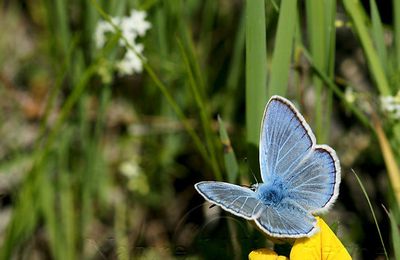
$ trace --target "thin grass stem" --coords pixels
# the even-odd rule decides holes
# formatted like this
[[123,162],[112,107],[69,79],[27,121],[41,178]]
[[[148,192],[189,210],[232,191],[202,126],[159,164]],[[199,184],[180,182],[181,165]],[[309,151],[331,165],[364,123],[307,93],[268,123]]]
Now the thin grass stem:
[[386,249],[378,222],[373,208],[368,195],[360,179],[354,170],[352,170],[359,184],[366,199],[370,208],[371,212],[372,215],[377,229],[384,252],[386,259],[389,259]]

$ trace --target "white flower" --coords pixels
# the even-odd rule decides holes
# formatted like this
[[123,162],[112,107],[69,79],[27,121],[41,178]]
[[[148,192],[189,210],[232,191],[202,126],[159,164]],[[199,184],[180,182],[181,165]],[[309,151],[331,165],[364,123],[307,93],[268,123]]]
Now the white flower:
[[130,15],[128,19],[127,19],[129,24],[130,24],[132,30],[133,30],[140,36],[144,36],[147,30],[151,28],[151,24],[145,20],[147,13],[143,11],[140,11],[132,10]]
[[113,28],[111,24],[105,21],[99,21],[96,27],[95,32],[95,40],[96,46],[97,48],[101,48],[104,46],[106,38],[106,33],[114,31],[113,30]]
[[350,104],[355,102],[356,98],[356,97],[352,88],[351,87],[347,87],[345,91],[345,96],[344,96],[346,101]]
[[[117,26],[121,30],[122,37],[119,41],[119,45],[125,49],[125,55],[121,60],[115,63],[115,65],[120,75],[129,75],[135,73],[141,73],[143,69],[142,60],[137,56],[142,54],[144,47],[143,45],[136,42],[138,36],[144,36],[147,30],[151,29],[151,25],[146,19],[147,13],[144,11],[131,10],[130,16],[122,17],[112,17],[112,24],[104,21],[99,21],[95,33],[95,40],[97,48],[101,48],[104,47],[107,37],[107,33],[117,33],[113,25]],[[130,48],[133,47],[135,51]]]
[[396,119],[400,119],[400,92],[395,96],[382,96],[381,99],[381,106],[383,111],[388,113],[392,118]]
[[[142,62],[138,56],[133,50],[129,49],[128,49],[124,57],[121,61],[117,62],[116,66],[118,71],[121,76],[133,74],[134,72],[141,73],[143,69],[143,65]],[[143,45],[138,44],[135,49],[136,49],[140,54],[143,49]]]
[[124,162],[120,165],[119,169],[122,174],[126,177],[128,181],[127,184],[128,189],[142,194],[147,194],[149,191],[149,184],[146,176],[143,172],[137,161],[133,159]]
[[[120,21],[119,25],[123,36],[129,43],[134,42],[137,36],[144,36],[147,30],[151,28],[151,24],[145,20],[146,16],[147,16],[146,12],[142,11],[140,11],[132,10],[130,15],[129,17],[125,17]],[[119,42],[121,46],[126,46],[125,42],[122,38]]]
[[133,178],[139,176],[141,170],[139,166],[136,161],[130,160],[131,161],[126,161],[121,164],[119,168],[120,172],[128,178]]
[[134,43],[138,34],[137,33],[134,29],[132,25],[132,23],[129,18],[123,18],[121,22],[119,27],[120,27],[123,38],[125,38],[126,39],[120,39],[119,42],[120,46],[126,46],[126,44],[125,40],[130,43]]

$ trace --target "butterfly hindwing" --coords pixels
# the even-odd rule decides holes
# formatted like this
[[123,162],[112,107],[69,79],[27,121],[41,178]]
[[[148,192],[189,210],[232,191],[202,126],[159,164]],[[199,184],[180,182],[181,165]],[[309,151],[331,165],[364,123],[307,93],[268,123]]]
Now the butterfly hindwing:
[[305,210],[298,206],[289,202],[291,200],[286,200],[286,202],[283,202],[278,205],[266,208],[255,221],[258,226],[265,232],[270,235],[276,237],[286,237],[295,238],[307,236],[309,237],[317,231],[316,223],[316,219],[309,213]]
[[288,175],[284,179],[290,190],[289,197],[293,199],[307,210],[316,213],[326,211],[331,206],[338,196],[340,179],[340,166],[335,153],[329,146],[323,145],[318,145],[309,156],[304,159],[302,163]]
[[253,219],[264,207],[262,203],[255,196],[255,192],[248,188],[246,188],[236,185],[228,183],[222,182],[208,181],[204,181],[196,184],[195,185],[196,190],[207,200],[213,203],[234,214],[247,219]]

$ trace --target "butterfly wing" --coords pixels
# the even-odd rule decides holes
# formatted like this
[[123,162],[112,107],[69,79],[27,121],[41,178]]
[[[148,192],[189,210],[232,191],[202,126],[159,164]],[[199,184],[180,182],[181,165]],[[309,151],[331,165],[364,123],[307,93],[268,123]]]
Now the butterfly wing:
[[254,219],[265,206],[255,197],[255,192],[250,189],[246,188],[236,185],[223,182],[208,181],[204,181],[195,184],[196,189],[204,198],[212,203],[217,205],[221,207],[225,210],[230,212],[235,215],[242,217],[246,219]]
[[311,151],[312,147],[315,142],[315,138],[309,127],[301,115],[288,100],[278,96],[273,96],[268,103],[265,110],[261,129],[260,144],[260,165],[262,178],[265,183],[276,175],[283,175],[291,170]]
[[316,219],[309,213],[300,207],[290,203],[291,202],[287,201],[281,203],[278,205],[266,208],[262,211],[260,215],[255,221],[258,226],[266,233],[274,237],[297,238],[306,236],[309,237],[314,234],[317,230]]
[[335,152],[333,149],[326,145],[317,145],[309,155],[291,172],[285,176],[284,181],[290,185],[290,191],[288,196],[304,207],[305,209],[315,213],[323,212],[329,209],[333,204],[339,194],[340,174],[340,165]]
[[273,182],[278,179],[280,183],[285,183],[289,196],[300,204],[300,206],[309,211],[318,212],[326,210],[337,199],[340,179],[340,168],[339,161],[333,149],[325,145],[316,145],[316,139],[309,126],[304,119],[291,102],[286,99],[279,96],[273,96],[268,103],[265,110],[262,124],[260,140],[260,165],[262,178],[264,182]]

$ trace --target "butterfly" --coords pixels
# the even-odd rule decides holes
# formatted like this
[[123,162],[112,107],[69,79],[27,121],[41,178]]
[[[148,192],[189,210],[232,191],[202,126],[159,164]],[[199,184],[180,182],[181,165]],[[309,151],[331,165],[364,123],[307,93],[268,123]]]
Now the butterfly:
[[256,184],[252,188],[248,188],[224,182],[210,181],[203,181],[195,184],[195,188],[205,199],[231,213],[248,220],[253,220],[261,230],[272,237],[285,238],[291,238],[310,237],[318,231],[316,218],[312,215],[325,212],[333,205],[339,194],[340,174],[340,163],[335,151],[327,145],[317,145],[315,136],[303,117],[290,101],[280,96],[272,96],[265,108],[261,128],[259,151],[260,170],[263,183]]

